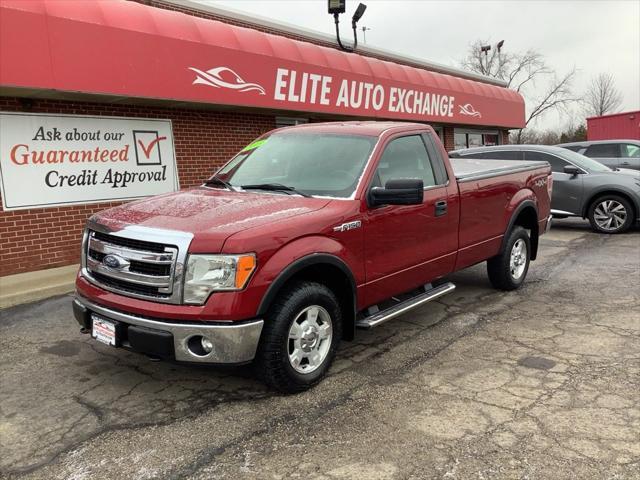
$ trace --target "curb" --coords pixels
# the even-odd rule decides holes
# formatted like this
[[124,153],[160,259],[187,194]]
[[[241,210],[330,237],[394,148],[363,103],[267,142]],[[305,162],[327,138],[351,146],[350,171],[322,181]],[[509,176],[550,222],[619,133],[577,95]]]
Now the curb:
[[71,292],[74,290],[75,279],[79,264],[67,266],[0,277],[0,309],[3,309],[22,304],[44,299],[53,296]]

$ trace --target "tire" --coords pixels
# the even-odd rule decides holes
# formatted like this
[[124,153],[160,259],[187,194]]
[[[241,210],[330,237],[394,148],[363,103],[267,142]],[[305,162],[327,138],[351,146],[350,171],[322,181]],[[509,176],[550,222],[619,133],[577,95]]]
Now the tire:
[[588,212],[588,218],[593,231],[600,233],[615,234],[622,233],[628,230],[634,222],[634,211],[630,202],[626,199],[617,195],[604,195],[594,200],[589,207]]
[[[342,314],[340,305],[334,293],[326,286],[318,283],[305,281],[293,284],[279,295],[267,313],[254,364],[257,375],[270,387],[284,393],[293,393],[307,390],[319,382],[327,372],[335,356],[342,334]],[[331,324],[327,330],[326,323]]]
[[[515,290],[521,286],[525,279],[529,268],[531,247],[529,236],[526,230],[520,226],[515,226],[510,232],[503,252],[487,261],[487,270],[490,281],[494,288],[507,291]],[[516,255],[513,260],[512,263],[512,254]]]

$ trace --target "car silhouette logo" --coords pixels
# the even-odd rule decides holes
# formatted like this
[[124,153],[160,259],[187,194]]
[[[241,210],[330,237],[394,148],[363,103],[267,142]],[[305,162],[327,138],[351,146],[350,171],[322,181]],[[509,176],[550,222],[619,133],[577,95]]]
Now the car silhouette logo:
[[112,269],[121,270],[130,265],[130,262],[118,255],[112,254],[108,254],[102,259],[102,264]]

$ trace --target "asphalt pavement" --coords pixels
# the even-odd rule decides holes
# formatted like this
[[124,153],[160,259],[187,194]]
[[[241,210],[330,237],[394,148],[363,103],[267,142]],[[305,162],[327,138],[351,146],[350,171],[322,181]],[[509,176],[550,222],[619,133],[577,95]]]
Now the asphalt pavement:
[[36,479],[391,479],[640,479],[640,231],[614,236],[593,234],[584,221],[559,220],[541,242],[539,259],[532,264],[524,287],[513,293],[491,290],[483,264],[458,273],[450,278],[459,288],[452,294],[370,331],[359,331],[355,342],[344,344],[327,379],[311,391],[291,396],[277,395],[252,378],[249,369],[223,369],[154,362],[140,355],[102,345],[81,334],[71,312],[70,295],[0,311],[0,477]]

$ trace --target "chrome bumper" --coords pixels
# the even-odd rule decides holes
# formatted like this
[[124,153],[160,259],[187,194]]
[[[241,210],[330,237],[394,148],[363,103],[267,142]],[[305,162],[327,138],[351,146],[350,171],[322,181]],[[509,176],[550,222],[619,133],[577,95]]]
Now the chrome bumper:
[[551,227],[553,217],[554,216],[550,214],[547,219],[546,225],[545,228],[545,233],[548,233]]
[[[98,314],[99,316],[129,325],[133,325],[159,332],[168,332],[172,334],[173,338],[175,360],[189,362],[222,364],[236,364],[250,362],[255,355],[264,321],[260,319],[239,323],[218,324],[206,323],[180,323],[160,321],[132,315],[98,305],[81,296],[77,295],[74,301],[74,312],[81,311]],[[191,351],[188,344],[190,338],[196,336],[206,336],[213,344],[213,349],[209,354],[199,355]]]

